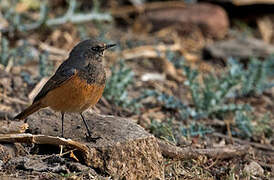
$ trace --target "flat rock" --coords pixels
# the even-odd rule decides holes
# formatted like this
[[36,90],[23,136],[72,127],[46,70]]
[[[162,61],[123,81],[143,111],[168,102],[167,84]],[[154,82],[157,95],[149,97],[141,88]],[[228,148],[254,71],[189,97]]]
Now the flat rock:
[[223,38],[227,33],[229,26],[229,22],[227,14],[223,8],[217,5],[206,3],[196,3],[194,4],[185,4],[185,7],[178,7],[174,8],[174,7],[161,8],[152,10],[145,12],[141,18],[144,24],[152,24],[152,30],[158,30],[165,27],[170,26],[176,26],[179,32],[183,32],[185,33],[192,32],[196,29],[200,29],[203,34],[215,38]]
[[[102,172],[106,175],[110,175],[115,179],[120,179],[124,178],[129,179],[163,179],[163,159],[155,137],[147,132],[141,127],[129,119],[111,116],[96,115],[88,111],[84,113],[85,118],[92,132],[92,136],[96,137],[100,137],[95,143],[86,141],[85,135],[86,131],[85,127],[79,114],[65,114],[64,131],[64,136],[83,143],[88,146],[92,155],[90,162],[90,166]],[[28,117],[27,122],[29,125],[29,131],[34,134],[41,134],[53,136],[61,136],[61,115],[48,109],[45,109]]]
[[204,48],[203,53],[204,59],[220,59],[225,60],[230,57],[232,57],[240,59],[247,59],[251,57],[265,58],[266,57],[274,53],[274,46],[266,43],[263,41],[258,39],[250,38],[237,38],[239,39],[234,39],[221,41],[208,45]]

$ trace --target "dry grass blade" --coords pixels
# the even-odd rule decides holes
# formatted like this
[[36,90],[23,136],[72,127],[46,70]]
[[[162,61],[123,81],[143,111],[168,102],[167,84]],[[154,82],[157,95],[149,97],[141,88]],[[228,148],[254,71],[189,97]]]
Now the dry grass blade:
[[28,98],[30,99],[34,99],[34,98],[39,92],[48,80],[50,78],[48,77],[44,77],[38,82],[40,83],[37,83],[33,90],[29,93]]
[[121,53],[122,57],[126,60],[137,58],[144,58],[142,57],[149,58],[155,58],[164,57],[166,51],[178,51],[182,48],[180,44],[176,44],[168,45],[160,44],[160,45],[153,46],[155,45],[150,45],[140,46],[135,48],[124,50]]
[[158,60],[162,70],[170,77],[175,80],[180,82],[182,79],[178,74],[176,69],[172,63],[166,59],[165,54],[166,51],[178,51],[182,49],[180,45],[181,44],[165,45],[161,44],[156,46],[148,45],[142,46],[127,50],[122,51],[121,55],[123,59],[128,60],[138,58],[149,58],[156,59]]
[[6,100],[7,101],[20,104],[25,105],[29,105],[29,103],[14,97],[10,97],[0,93],[0,97]]
[[40,43],[39,45],[42,50],[47,51],[50,53],[59,55],[63,56],[67,56],[68,54],[68,52],[62,49],[57,48],[49,45],[45,43],[40,42]]

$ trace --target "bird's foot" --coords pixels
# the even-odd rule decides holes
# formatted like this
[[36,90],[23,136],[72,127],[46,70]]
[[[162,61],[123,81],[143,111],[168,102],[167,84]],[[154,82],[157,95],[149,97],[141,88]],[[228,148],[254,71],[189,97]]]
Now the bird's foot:
[[95,142],[102,137],[99,136],[95,137],[93,137],[90,135],[86,134],[86,140],[89,142],[97,143]]

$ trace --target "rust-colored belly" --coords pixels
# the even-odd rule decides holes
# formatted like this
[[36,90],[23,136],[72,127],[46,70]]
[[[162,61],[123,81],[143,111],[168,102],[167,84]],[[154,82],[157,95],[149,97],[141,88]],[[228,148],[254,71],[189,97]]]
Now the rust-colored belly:
[[42,104],[50,107],[54,110],[64,112],[82,112],[88,108],[94,105],[98,102],[102,95],[105,85],[93,84],[89,84],[84,80],[83,80],[76,76],[74,76],[74,77],[61,85],[61,86],[54,89],[49,92],[48,93],[42,100]]

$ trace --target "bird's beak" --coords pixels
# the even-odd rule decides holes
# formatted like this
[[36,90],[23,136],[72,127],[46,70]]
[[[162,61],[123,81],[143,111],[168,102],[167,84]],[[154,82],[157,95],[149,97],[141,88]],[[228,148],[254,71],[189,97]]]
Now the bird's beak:
[[112,47],[116,46],[116,44],[109,44],[105,45],[105,46],[104,50],[108,49]]

